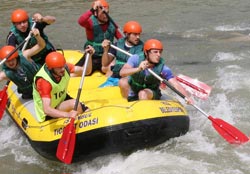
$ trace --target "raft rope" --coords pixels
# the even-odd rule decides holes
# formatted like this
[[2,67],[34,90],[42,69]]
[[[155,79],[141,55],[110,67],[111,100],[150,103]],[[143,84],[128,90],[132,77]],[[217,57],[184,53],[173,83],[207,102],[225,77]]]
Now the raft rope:
[[[28,128],[44,129],[42,128],[49,126],[54,123],[58,121],[58,119],[63,120],[61,119],[66,119],[64,118],[52,119],[53,121],[50,120],[47,124],[44,124],[40,126],[35,126],[31,125],[28,123],[27,122],[25,118],[21,118],[20,113],[19,111],[19,113],[15,111],[15,113],[18,117],[16,118],[21,121],[23,126],[23,128],[27,129]],[[83,113],[85,114],[89,112],[91,112],[104,108],[111,107],[115,107],[122,108],[127,110],[130,109],[138,103],[140,101],[136,101],[134,102],[129,106],[113,105],[104,106],[97,108],[93,109],[89,109],[91,110]],[[76,119],[77,121],[78,116]]]

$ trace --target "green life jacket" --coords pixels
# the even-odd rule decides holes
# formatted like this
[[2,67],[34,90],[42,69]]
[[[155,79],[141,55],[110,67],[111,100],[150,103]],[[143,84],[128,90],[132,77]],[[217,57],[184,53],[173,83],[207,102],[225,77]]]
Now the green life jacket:
[[[19,44],[23,42],[29,33],[27,33],[27,35],[23,33],[16,28],[14,24],[12,24],[11,29],[10,29],[13,34],[15,35],[17,42],[17,44]],[[27,45],[26,49],[28,49],[34,46],[37,42],[35,38],[33,37],[31,37]],[[33,19],[29,18],[28,23],[29,29],[28,27],[27,32],[30,31],[33,24],[32,20]]]
[[[129,57],[129,56],[119,51],[117,51],[116,54],[116,60],[115,64],[112,68],[113,74],[113,76],[118,77],[120,77],[119,73],[124,64],[126,63]],[[141,41],[137,44],[139,45],[136,45],[130,48],[128,52],[132,54],[132,55],[137,54],[143,51],[143,42]],[[125,50],[125,42],[126,38],[122,38],[117,41],[117,47],[122,48],[120,49]]]
[[[137,93],[141,90],[146,88],[150,89],[154,91],[154,90],[158,91],[159,89],[160,81],[152,75],[150,74],[146,76],[143,70],[132,75],[129,81],[131,88],[135,93]],[[160,75],[162,71],[164,64],[164,59],[161,58],[159,63],[155,65],[155,67],[151,70],[154,72],[158,75]],[[139,63],[145,60],[145,57],[143,53],[139,54]]]
[[[45,62],[45,58],[48,53],[52,50],[54,50],[54,49],[53,45],[49,42],[47,35],[40,31],[40,34],[42,38],[43,38],[46,43],[46,44],[45,48],[40,51],[40,52],[35,55],[31,57],[35,62],[41,64],[39,65],[43,65]],[[17,40],[18,44],[22,43],[25,39],[27,36],[25,35],[16,28],[14,24],[12,24],[11,29],[11,31],[15,36]],[[31,37],[27,45],[26,49],[32,48],[33,46],[37,44],[37,39],[36,41],[35,37]],[[30,31],[33,24],[32,20],[30,17],[28,21],[29,28],[28,31]]]
[[106,39],[111,40],[109,41],[113,42],[115,35],[116,30],[115,26],[111,23],[109,22],[108,28],[104,33],[96,17],[92,15],[91,17],[92,23],[93,21],[93,26],[94,40],[87,40],[87,41],[84,46],[85,49],[88,45],[89,45],[93,46],[95,50],[94,57],[96,56],[101,57],[103,53],[103,49],[102,44],[103,40]]
[[8,68],[4,63],[3,68],[3,70],[8,78],[18,86],[18,92],[24,94],[30,94],[31,96],[32,92],[33,88],[32,89],[33,79],[35,75],[38,71],[40,67],[36,63],[32,62],[32,63],[27,60],[22,54],[19,54],[19,56],[17,59],[17,60],[19,64],[17,69],[12,69]]
[[[65,67],[65,74],[58,83],[56,81],[49,71],[45,65],[43,65],[34,78],[34,82],[36,82],[37,79],[42,78],[44,79],[50,83],[52,87],[51,94],[51,107],[56,108],[59,104],[65,100],[67,93],[67,89],[70,77],[70,73],[69,72],[68,67]],[[45,121],[46,115],[44,112],[43,106],[42,99],[39,93],[36,88],[36,83],[34,83],[33,86],[33,95],[34,103],[36,114],[35,116],[38,121],[41,122]]]

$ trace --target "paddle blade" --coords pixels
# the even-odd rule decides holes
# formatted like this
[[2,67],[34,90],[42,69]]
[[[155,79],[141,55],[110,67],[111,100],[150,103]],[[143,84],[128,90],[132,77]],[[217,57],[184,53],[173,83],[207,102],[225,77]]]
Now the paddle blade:
[[76,135],[74,123],[74,119],[71,119],[70,123],[65,127],[61,138],[58,145],[57,150],[57,151],[56,155],[58,159],[67,164],[71,164],[72,158],[74,153],[75,143]]
[[218,118],[213,118],[212,116],[208,116],[208,119],[212,121],[212,124],[213,126],[222,137],[231,144],[241,144],[245,143],[249,141],[249,138],[243,133],[235,127],[226,122],[225,121]]
[[7,92],[7,86],[8,88],[7,84],[1,92],[0,90],[0,119],[1,121],[4,112],[6,108],[6,105],[8,100],[8,96],[6,90]]
[[187,76],[181,74],[177,76],[176,77],[176,78],[184,88],[188,91],[193,95],[204,100],[206,100],[209,96],[211,92],[211,87],[204,83],[199,81],[199,80],[191,78]]

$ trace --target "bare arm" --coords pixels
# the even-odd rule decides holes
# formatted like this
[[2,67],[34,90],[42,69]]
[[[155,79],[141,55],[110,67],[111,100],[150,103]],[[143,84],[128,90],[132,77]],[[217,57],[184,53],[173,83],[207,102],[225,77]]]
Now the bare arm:
[[83,67],[79,66],[74,66],[74,72],[69,74],[71,75],[69,76],[74,77],[80,77],[81,76],[83,71]]
[[78,113],[78,112],[73,110],[69,111],[64,111],[56,109],[51,107],[51,99],[49,98],[42,98],[43,105],[44,111],[45,114],[55,118],[74,118]]
[[2,72],[1,70],[0,75],[0,81],[7,80],[8,80],[8,78],[3,70]]
[[123,77],[125,77],[141,71],[146,69],[147,67],[148,62],[146,61],[142,61],[139,65],[138,67],[133,67],[127,63],[123,66],[120,72],[120,76]]
[[35,38],[36,38],[37,42],[38,43],[31,48],[23,51],[23,55],[26,59],[30,61],[32,60],[31,57],[35,55],[41,51],[43,49],[44,49],[46,44],[43,38],[41,37],[38,29],[34,28],[35,29],[31,29],[33,30],[31,31]]
[[43,16],[39,13],[35,13],[33,16],[33,20],[36,22],[44,22],[48,24],[51,24],[55,22],[56,20],[57,19],[53,16],[50,16],[46,15],[48,16]]
[[185,97],[190,98],[191,96],[180,84],[176,79],[175,77],[170,79],[169,80],[169,81],[174,87],[175,88],[182,93]]
[[105,67],[109,66],[109,65],[114,59],[114,57],[109,54],[108,53],[110,46],[110,41],[106,39],[102,42],[102,46],[104,50],[102,57],[102,66]]

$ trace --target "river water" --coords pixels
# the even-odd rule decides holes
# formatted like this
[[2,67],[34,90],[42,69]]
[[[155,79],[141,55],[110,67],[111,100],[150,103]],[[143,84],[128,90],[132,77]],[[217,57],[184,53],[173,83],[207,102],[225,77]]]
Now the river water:
[[[200,80],[213,87],[212,92],[208,100],[196,100],[196,104],[206,112],[233,125],[249,136],[250,132],[249,112],[250,104],[249,57],[250,57],[249,46],[250,40],[248,35],[250,28],[249,18],[250,14],[250,5],[249,0],[142,0],[109,0],[110,6],[110,16],[121,26],[129,20],[136,20],[140,22],[143,28],[142,40],[153,38],[160,39],[164,45],[164,50],[163,54],[169,67],[177,74],[181,73]],[[91,161],[70,165],[66,165],[45,159],[36,153],[6,113],[0,123],[0,172],[8,174],[16,173],[23,174],[44,173],[59,174],[63,173],[80,174],[125,174],[129,173],[134,174],[224,174],[250,174],[250,143],[238,146],[228,144],[214,129],[210,121],[195,109],[187,106],[191,121],[190,130],[186,135],[172,139],[156,147],[135,152],[127,156],[116,154],[97,158]],[[82,49],[83,44],[86,39],[84,29],[77,24],[78,17],[91,6],[91,1],[75,0],[44,0],[40,1],[32,0],[2,0],[0,7],[1,18],[0,23],[0,46],[3,46],[10,27],[10,13],[17,8],[24,8],[30,13],[39,12],[45,15],[54,15],[57,19],[56,23],[47,27],[45,31],[54,45],[58,48],[67,49]]]

